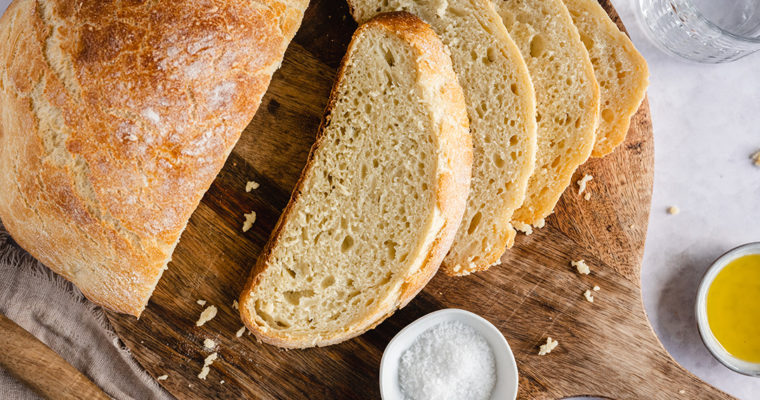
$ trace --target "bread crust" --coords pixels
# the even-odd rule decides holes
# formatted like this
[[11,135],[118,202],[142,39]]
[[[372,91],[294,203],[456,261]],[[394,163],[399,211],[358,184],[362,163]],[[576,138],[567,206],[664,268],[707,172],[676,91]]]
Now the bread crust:
[[[288,203],[250,274],[239,300],[241,317],[247,328],[260,340],[266,343],[285,348],[301,348],[332,345],[355,337],[373,328],[398,309],[406,305],[425,285],[435,274],[442,260],[450,247],[462,218],[469,188],[472,160],[472,145],[464,97],[451,66],[451,62],[442,43],[428,25],[409,13],[394,12],[379,15],[363,24],[357,29],[340,66],[316,140],[311,150],[305,167]],[[296,338],[260,328],[251,317],[255,311],[250,306],[251,291],[258,285],[272,255],[272,250],[278,246],[280,234],[303,190],[304,180],[311,170],[315,152],[323,143],[325,128],[330,125],[331,112],[337,100],[338,90],[354,48],[354,42],[364,30],[380,28],[407,41],[418,56],[420,75],[441,75],[445,80],[442,92],[442,114],[452,118],[443,118],[439,124],[438,141],[445,144],[440,147],[440,157],[444,159],[446,167],[437,171],[438,186],[436,190],[437,205],[445,221],[418,271],[405,279],[398,296],[381,303],[350,331],[336,333],[330,337],[313,338],[309,337]]]
[[[624,141],[630,125],[631,118],[637,111],[646,94],[649,73],[646,61],[636,49],[627,35],[621,31],[597,1],[593,0],[563,0],[571,14],[579,33],[591,39],[593,43],[602,42],[604,46],[588,48],[595,71],[597,71],[597,63],[611,63],[615,60],[610,58],[618,51],[624,55],[625,60],[631,68],[623,78],[619,73],[617,79],[631,82],[632,90],[621,93],[612,92],[611,88],[601,88],[601,102],[609,100],[612,104],[618,104],[622,111],[613,116],[613,121],[607,122],[603,120],[597,131],[596,140],[592,153],[592,157],[602,157],[610,153]],[[597,76],[597,80],[601,81],[601,77]]]
[[211,6],[165,0],[137,2],[46,0],[14,0],[0,20],[0,78],[0,188],[0,218],[15,240],[40,261],[73,283],[92,301],[114,311],[140,316],[191,215],[228,156],[244,127],[250,122],[291,38],[299,25],[308,0],[243,2],[218,0]]
[[[591,154],[599,121],[599,105],[600,91],[588,53],[567,9],[562,0],[519,1],[515,0],[498,0],[496,8],[502,17],[518,10],[521,3],[530,11],[520,10],[523,17],[531,11],[552,16],[548,18],[530,16],[523,24],[518,16],[515,24],[504,23],[518,44],[528,66],[536,89],[537,113],[545,125],[539,124],[536,168],[529,181],[525,201],[513,214],[512,220],[531,225],[550,215],[563,192],[567,188],[576,169],[588,159]],[[559,155],[553,161],[551,157],[556,151],[556,143],[567,140],[556,135],[563,125],[551,120],[556,117],[550,112],[557,100],[554,92],[560,92],[560,101],[570,95],[562,85],[563,78],[570,79],[565,73],[575,77],[584,77],[586,85],[571,94],[584,96],[584,103],[581,107],[575,129],[569,132],[572,136],[568,145],[572,150]],[[568,63],[572,68],[558,71],[549,69],[552,65],[540,56],[533,56],[534,39],[539,33],[546,36],[559,35],[567,39],[564,47],[547,40],[544,45],[550,48],[546,52],[558,57],[564,57],[573,61]],[[529,38],[515,33],[515,25],[529,25],[536,35]],[[577,98],[566,98],[567,103],[576,102]],[[552,78],[541,77],[550,74]]]

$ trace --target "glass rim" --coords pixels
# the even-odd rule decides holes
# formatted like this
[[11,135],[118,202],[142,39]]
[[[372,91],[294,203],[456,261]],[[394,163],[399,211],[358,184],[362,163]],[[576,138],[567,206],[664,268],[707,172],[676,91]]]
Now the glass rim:
[[721,34],[728,36],[733,39],[744,42],[755,44],[760,44],[760,37],[754,38],[744,36],[733,33],[722,28],[712,21],[705,17],[698,7],[695,6],[693,0],[683,0],[690,5],[694,12],[697,17],[704,22],[710,27],[716,30]]

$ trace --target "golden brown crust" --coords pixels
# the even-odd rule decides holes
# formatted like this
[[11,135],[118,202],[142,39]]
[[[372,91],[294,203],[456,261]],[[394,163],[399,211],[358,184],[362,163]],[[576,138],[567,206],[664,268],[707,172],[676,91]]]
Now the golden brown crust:
[[208,6],[165,0],[142,2],[43,0],[15,0],[0,20],[0,68],[2,80],[0,90],[0,188],[0,218],[16,241],[50,268],[75,283],[89,299],[110,309],[139,316],[147,302],[189,218],[221,167],[246,124],[250,121],[289,42],[298,26],[307,1],[271,2],[214,1]]
[[[305,167],[288,204],[271,234],[271,238],[260,255],[250,275],[239,300],[241,317],[246,326],[259,340],[279,347],[300,348],[331,345],[353,338],[375,327],[396,310],[406,305],[425,285],[434,275],[452,243],[465,208],[470,180],[472,157],[472,145],[464,97],[443,44],[429,26],[413,15],[403,12],[394,12],[379,15],[363,24],[357,29],[344,57],[330,96],[323,121]],[[446,162],[446,170],[438,173],[439,184],[436,193],[439,209],[445,221],[419,270],[414,274],[406,278],[398,297],[378,308],[359,323],[356,329],[327,338],[315,341],[311,338],[296,340],[289,336],[278,335],[270,330],[262,331],[251,317],[253,310],[249,310],[251,291],[259,282],[272,254],[272,249],[277,246],[282,228],[291,216],[291,211],[303,190],[304,179],[309,173],[315,151],[320,147],[323,140],[325,127],[329,125],[331,112],[337,100],[338,88],[354,48],[354,41],[364,29],[384,29],[407,41],[419,56],[418,61],[421,75],[431,75],[442,76],[446,82],[442,91],[444,100],[441,105],[444,109],[442,114],[454,117],[442,121],[438,138],[445,145],[440,146],[441,156]]]

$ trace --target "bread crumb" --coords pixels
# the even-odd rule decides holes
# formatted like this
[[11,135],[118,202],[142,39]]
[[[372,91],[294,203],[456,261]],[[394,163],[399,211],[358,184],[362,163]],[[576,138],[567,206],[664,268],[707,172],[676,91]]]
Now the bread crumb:
[[213,362],[217,359],[218,355],[216,352],[215,352],[206,357],[204,361],[204,366],[203,366],[201,371],[198,375],[198,378],[205,380],[210,371],[210,367]]
[[545,225],[545,220],[546,219],[542,218],[538,220],[533,224],[533,227],[539,229],[544,227]]
[[251,190],[254,190],[259,188],[260,187],[259,183],[258,183],[254,181],[248,181],[246,184],[245,191],[247,192],[251,192]]
[[206,338],[204,341],[203,345],[205,349],[212,349],[216,346],[216,342],[214,340]]
[[168,375],[161,375],[156,378],[157,381],[163,381],[168,379]]
[[532,229],[531,225],[518,221],[513,221],[512,224],[516,230],[517,230],[525,234],[525,235],[529,235],[533,233],[533,229]]
[[236,332],[236,337],[241,337],[244,333],[247,327],[243,326]]
[[195,325],[199,327],[201,326],[215,317],[217,313],[217,308],[212,305],[204,309]]
[[683,389],[681,389],[677,392],[680,394],[684,394],[687,392]]
[[237,300],[233,300],[232,307],[234,309],[238,310],[239,308],[239,304]]
[[594,298],[592,294],[591,290],[586,290],[584,293],[584,298],[585,296],[586,300],[593,303],[594,302]]
[[587,174],[585,174],[582,179],[581,179],[576,182],[579,187],[578,194],[582,194],[585,190],[588,182],[592,180],[594,176]]
[[198,299],[196,302],[198,305],[203,306],[206,304],[206,301],[201,299]]
[[753,160],[753,164],[758,167],[760,167],[760,150],[757,151],[751,155],[751,159]]
[[594,291],[600,291],[600,287],[597,285],[596,285],[591,289]]
[[247,232],[253,225],[256,219],[256,213],[257,212],[253,211],[250,213],[244,214],[245,219],[242,230],[243,232]]
[[581,259],[582,260],[576,261],[571,261],[571,265],[577,268],[578,273],[586,275],[590,274],[590,268],[586,263],[585,261]]
[[220,384],[224,384],[225,382],[226,381],[222,380],[221,379]]
[[588,201],[591,197],[591,193],[590,192],[586,192],[584,196],[584,199]]
[[550,337],[547,337],[547,339],[546,343],[541,345],[539,349],[538,355],[541,356],[548,354],[554,349],[558,346],[558,341],[554,340]]
[[670,206],[667,210],[668,214],[672,215],[676,215],[680,213],[680,211],[679,207],[675,206]]
[[635,224],[630,224],[629,227],[630,229],[634,229],[635,228]]

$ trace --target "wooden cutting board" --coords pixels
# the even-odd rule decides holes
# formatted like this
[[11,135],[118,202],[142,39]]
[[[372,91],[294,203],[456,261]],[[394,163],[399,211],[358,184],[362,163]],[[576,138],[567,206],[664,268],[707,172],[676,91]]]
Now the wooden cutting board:
[[[673,361],[659,343],[646,318],[641,299],[640,268],[651,198],[653,171],[653,138],[648,103],[644,103],[634,118],[625,144],[607,158],[591,160],[576,173],[573,183],[587,173],[595,177],[589,185],[590,201],[578,195],[575,185],[565,193],[546,226],[529,236],[520,235],[515,246],[502,257],[502,263],[485,272],[458,279],[438,274],[417,298],[375,329],[346,343],[325,348],[286,351],[257,342],[253,336],[235,337],[242,324],[232,304],[239,294],[250,269],[287,202],[312,145],[339,62],[356,27],[343,0],[313,0],[300,29],[254,118],[192,218],[151,301],[141,319],[109,313],[114,329],[152,376],[169,375],[162,385],[178,398],[349,399],[379,399],[378,368],[384,347],[402,327],[431,311],[451,307],[469,309],[497,325],[515,352],[520,375],[520,398],[539,399],[587,394],[622,399],[729,398],[696,378]],[[215,340],[218,357],[205,381],[196,378],[210,352],[202,348],[205,337]],[[200,328],[194,324],[203,308],[195,302],[200,298],[219,308],[218,316]],[[549,336],[558,340],[560,346],[547,356],[537,356],[538,347]],[[570,265],[571,260],[585,259],[593,271],[589,276],[579,276]],[[243,213],[257,212],[256,224],[248,232],[242,233]],[[600,285],[593,304],[584,299],[583,291]],[[258,181],[262,187],[247,194],[244,189],[248,180]],[[604,0],[604,6],[622,28],[612,6]]]

